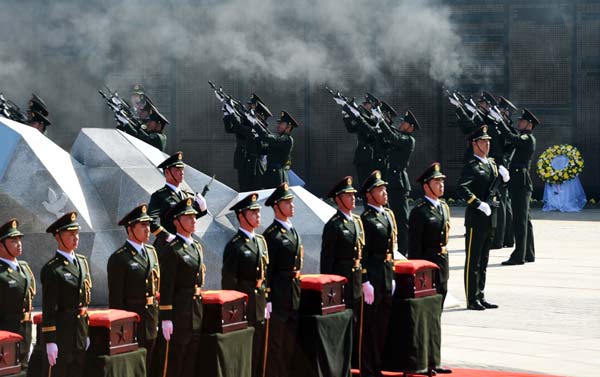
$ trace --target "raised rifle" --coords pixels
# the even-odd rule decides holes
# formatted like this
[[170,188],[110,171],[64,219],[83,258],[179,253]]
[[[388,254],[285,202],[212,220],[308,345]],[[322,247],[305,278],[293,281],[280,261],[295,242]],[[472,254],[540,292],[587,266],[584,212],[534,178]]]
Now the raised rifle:
[[130,105],[123,99],[119,95],[116,91],[112,91],[108,86],[105,86],[106,92],[98,90],[99,94],[105,99],[108,106],[115,114],[115,118],[118,124],[124,127],[128,126],[145,133],[145,126],[135,115]]
[[19,107],[13,102],[5,97],[3,93],[0,93],[0,115],[17,122],[23,123],[27,123],[27,117],[21,112]]
[[270,133],[267,124],[256,116],[256,115],[252,109],[247,109],[240,100],[238,100],[224,91],[220,85],[217,89],[215,84],[209,80],[208,83],[214,91],[216,96],[219,101],[230,106],[233,110],[236,115],[241,119],[246,119],[253,125],[261,127],[265,132]]

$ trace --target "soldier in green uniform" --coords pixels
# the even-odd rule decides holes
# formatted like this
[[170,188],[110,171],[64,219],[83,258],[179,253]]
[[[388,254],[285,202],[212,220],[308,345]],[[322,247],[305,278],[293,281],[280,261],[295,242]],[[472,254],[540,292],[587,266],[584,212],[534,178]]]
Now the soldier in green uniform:
[[[226,132],[235,134],[236,138],[236,146],[234,154],[234,168],[237,171],[238,177],[239,190],[244,192],[261,189],[263,184],[263,176],[266,169],[265,161],[265,146],[248,118],[238,116],[230,105],[226,102],[223,103],[223,121]],[[246,106],[264,123],[268,118],[272,116],[271,112],[261,99],[254,93]]]
[[365,309],[364,330],[362,350],[362,361],[361,376],[380,376],[383,350],[392,308],[392,296],[395,289],[395,282],[393,276],[393,246],[396,242],[397,231],[395,218],[392,210],[384,206],[388,203],[387,182],[382,180],[381,172],[376,170],[366,179],[361,188],[360,193],[366,198],[367,204],[361,218],[364,226],[365,238],[365,245],[363,251],[363,267],[366,271],[367,276],[368,296],[365,291],[365,301],[367,305]]
[[487,133],[487,126],[482,126],[469,136],[474,154],[470,160],[464,165],[457,186],[457,195],[468,203],[465,213],[466,241],[466,255],[464,273],[464,279],[467,308],[471,310],[480,310],[497,308],[498,306],[486,301],[484,291],[486,280],[486,274],[489,257],[489,252],[496,224],[496,209],[498,205],[497,188],[499,184],[499,174],[503,175],[501,180],[508,181],[507,172],[500,173],[494,160],[487,157],[490,145],[490,137]]
[[154,247],[147,244],[150,234],[150,223],[152,219],[147,213],[147,204],[142,204],[131,211],[120,220],[118,225],[126,227],[127,239],[123,246],[114,252],[109,258],[107,268],[107,277],[109,293],[109,307],[134,312],[141,316],[138,324],[137,339],[139,345],[147,349],[146,362],[147,370],[150,370],[154,347],[156,342],[159,317],[157,295],[160,284],[160,271],[158,258]]
[[44,134],[46,131],[47,127],[51,125],[49,118],[48,120],[49,112],[47,106],[43,100],[36,94],[32,92],[32,96],[28,102],[27,117],[27,124],[32,127]]
[[35,278],[27,262],[16,259],[22,256],[22,244],[21,240],[24,235],[18,228],[18,222],[15,218],[0,226],[0,295],[1,299],[0,306],[0,330],[16,333],[21,335],[23,339],[20,344],[20,352],[19,357],[21,365],[26,369],[28,362],[28,355],[31,347],[32,337],[32,321],[31,314],[33,298],[36,292]]
[[388,186],[389,204],[396,218],[398,229],[398,250],[401,254],[406,256],[408,245],[408,221],[409,213],[408,198],[411,188],[407,172],[410,158],[415,147],[415,140],[411,133],[420,128],[419,124],[415,117],[410,110],[405,111],[403,118],[397,130],[391,127],[391,122],[396,113],[393,108],[382,101],[381,109],[385,118],[380,124],[385,138],[390,145],[389,150],[389,166],[386,178],[389,182]]
[[116,128],[133,136],[149,144],[162,151],[166,149],[167,138],[164,132],[165,126],[169,124],[168,119],[162,114],[158,110],[151,102],[148,102],[150,107],[147,118],[142,120],[146,123],[141,128],[135,127],[131,123],[119,122]]
[[205,267],[202,247],[199,242],[193,239],[192,235],[196,230],[196,221],[200,214],[195,208],[193,198],[188,198],[180,201],[170,210],[168,215],[174,223],[176,230],[176,238],[167,245],[160,264],[161,274],[167,277],[161,281],[160,292],[160,316],[163,339],[166,341],[165,352],[161,354],[160,370],[167,372],[163,375],[171,377],[188,377],[197,376],[201,371],[196,369],[196,361],[199,350],[203,312],[201,289],[204,283],[206,267]]
[[200,193],[195,194],[180,187],[184,179],[184,165],[182,152],[177,152],[158,165],[158,168],[163,170],[166,182],[164,186],[152,194],[150,200],[148,207],[148,215],[153,218],[150,227],[152,234],[156,237],[154,245],[158,252],[160,259],[164,246],[175,238],[175,227],[171,218],[167,216],[167,212],[179,202],[184,199],[190,198],[194,199],[194,207],[200,216],[206,215],[207,211],[206,201]]
[[352,363],[355,368],[360,368],[361,317],[363,312],[363,284],[367,285],[366,270],[363,270],[361,262],[362,256],[362,251],[365,242],[363,225],[359,215],[353,214],[352,211],[355,207],[355,193],[357,192],[352,185],[352,177],[347,176],[337,183],[326,196],[335,201],[338,209],[336,213],[325,225],[323,230],[320,263],[320,273],[325,274],[333,274],[346,277],[348,281],[344,290],[344,300],[347,308],[353,309],[353,344]]
[[[442,311],[448,290],[449,262],[446,246],[448,242],[450,225],[450,210],[447,204],[441,197],[444,193],[444,181],[446,177],[441,171],[440,163],[436,162],[431,165],[417,178],[417,182],[422,185],[424,196],[417,201],[409,216],[409,238],[408,259],[421,259],[430,261],[439,267],[436,283],[436,290],[442,297]],[[452,370],[441,367],[435,367],[435,372],[441,374],[452,373]]]
[[267,165],[267,169],[264,176],[264,180],[263,184],[264,188],[273,188],[278,186],[284,182],[289,182],[288,171],[291,166],[291,154],[293,149],[294,141],[291,135],[293,129],[299,127],[299,123],[286,111],[282,111],[280,117],[277,121],[277,135],[272,134],[266,129],[256,124],[254,126],[262,141],[266,144]]
[[269,264],[267,270],[267,277],[270,287],[269,298],[272,304],[272,314],[270,320],[269,350],[267,375],[273,377],[283,377],[292,375],[293,367],[292,362],[296,346],[296,335],[299,317],[298,312],[301,294],[300,277],[303,264],[303,248],[300,236],[289,220],[294,214],[293,194],[289,189],[288,184],[284,182],[277,187],[264,204],[273,208],[275,215],[273,223],[267,228],[263,234],[267,244],[269,257]]
[[248,324],[255,328],[253,342],[252,377],[263,377],[263,365],[265,334],[265,320],[270,314],[270,305],[267,305],[267,295],[268,283],[266,276],[269,259],[266,239],[261,235],[254,232],[261,222],[260,207],[257,201],[258,193],[251,193],[229,209],[235,212],[240,225],[238,232],[226,245],[223,256],[222,275],[222,289],[239,291],[248,294],[247,315]]
[[77,222],[77,212],[69,212],[57,220],[47,228],[46,232],[52,234],[57,242],[57,250],[55,256],[43,266],[41,272],[42,294],[42,340],[46,346],[46,352],[50,370],[48,374],[54,376],[82,376],[85,362],[85,351],[89,345],[88,330],[89,319],[87,309],[91,299],[92,280],[87,258],[80,254],[74,253],[78,246],[80,226]]
[[510,167],[511,179],[509,183],[509,189],[513,213],[513,227],[515,239],[515,249],[507,261],[502,262],[503,265],[516,265],[535,261],[535,253],[533,231],[530,212],[530,203],[533,187],[530,172],[531,162],[536,146],[536,140],[533,134],[533,130],[540,122],[529,110],[524,109],[518,125],[519,134],[516,134],[506,127],[502,128],[503,134],[508,142],[512,143],[515,147],[515,152]]
[[42,133],[43,134],[45,134],[47,127],[51,125],[51,123],[49,119],[42,114],[36,112],[32,112],[31,115],[28,120],[28,125],[36,129]]

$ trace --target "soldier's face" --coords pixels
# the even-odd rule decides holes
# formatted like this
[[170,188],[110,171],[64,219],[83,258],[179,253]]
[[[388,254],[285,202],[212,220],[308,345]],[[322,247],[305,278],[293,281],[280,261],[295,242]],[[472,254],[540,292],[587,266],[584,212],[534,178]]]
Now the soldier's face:
[[490,148],[490,140],[488,139],[482,139],[474,141],[473,142],[473,149],[476,154],[482,157],[484,157],[488,155]]
[[22,237],[20,236],[14,237],[6,238],[3,243],[0,243],[0,257],[11,260],[18,257],[22,254]]
[[282,200],[277,203],[277,206],[282,215],[286,217],[292,217],[294,216],[295,208],[293,201],[293,199],[285,199],[287,200]]
[[180,184],[184,179],[184,168],[182,167],[172,167],[168,169],[168,173],[166,175],[168,181],[171,179],[174,182],[168,182],[170,183],[176,185],[176,186]]
[[151,120],[146,123],[146,130],[149,132],[158,132],[161,130],[161,126],[157,121]]
[[67,251],[72,251],[77,249],[79,240],[79,230],[65,230],[57,234],[56,237],[59,246],[62,250]]
[[135,237],[132,241],[144,243],[148,242],[150,235],[150,224],[147,220],[143,222],[138,222],[136,223],[130,228],[133,233]]
[[36,129],[42,133],[46,132],[45,131],[45,125],[43,123],[39,122],[34,122],[30,123],[30,126]]
[[281,134],[287,133],[290,127],[288,123],[286,122],[279,122],[277,125],[277,131],[280,135]]
[[388,200],[387,187],[384,185],[373,188],[369,193],[369,197],[370,196],[374,202],[375,203],[370,203],[372,204],[380,206],[387,204]]
[[518,125],[517,126],[519,130],[531,130],[532,128],[532,124],[528,121],[524,119],[519,119]]
[[244,214],[245,215],[245,219],[248,225],[252,228],[257,228],[260,226],[261,222],[261,216],[259,208],[254,210],[246,210]]
[[349,211],[354,209],[355,207],[355,194],[353,193],[343,193],[338,196],[338,202],[339,200],[338,206],[343,207],[342,209],[348,210]]
[[180,231],[182,230],[186,233],[194,233],[196,230],[196,219],[195,215],[191,214],[187,215],[183,215],[179,217],[178,216],[178,221],[175,221],[175,224],[178,231],[179,232],[184,233]]
[[433,194],[438,198],[444,195],[444,190],[445,186],[444,179],[442,178],[437,178],[429,181],[429,186]]
[[412,133],[414,130],[414,125],[413,127],[410,123],[403,121],[400,125],[399,129],[401,132]]

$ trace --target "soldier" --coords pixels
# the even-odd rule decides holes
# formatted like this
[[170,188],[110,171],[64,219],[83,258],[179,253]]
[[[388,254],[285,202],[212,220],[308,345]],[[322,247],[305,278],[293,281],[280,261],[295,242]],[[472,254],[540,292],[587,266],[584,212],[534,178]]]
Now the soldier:
[[166,182],[165,186],[153,193],[148,206],[148,215],[153,218],[150,226],[151,232],[156,238],[154,245],[158,252],[160,259],[162,254],[164,245],[174,239],[175,227],[171,219],[167,216],[167,212],[174,206],[183,199],[194,198],[194,206],[200,217],[205,215],[207,211],[206,201],[200,193],[195,194],[180,187],[184,179],[184,165],[182,152],[176,152],[160,164],[159,163],[158,168],[163,170]]
[[[263,184],[263,176],[266,169],[265,162],[265,147],[258,134],[254,129],[250,120],[246,117],[239,117],[228,103],[224,101],[223,110],[223,121],[226,132],[235,134],[236,138],[236,148],[234,154],[234,167],[237,171],[239,188],[242,192],[261,189]],[[253,94],[247,105],[262,122],[273,114],[264,103],[256,94]]]
[[367,94],[365,100],[359,107],[358,111],[344,103],[342,112],[344,124],[348,132],[356,134],[357,138],[357,143],[354,155],[353,162],[356,168],[358,181],[363,182],[373,170],[374,150],[374,134],[377,121],[372,112],[374,96]]
[[395,282],[393,276],[393,246],[396,242],[397,231],[395,218],[392,210],[384,206],[388,203],[387,183],[381,179],[381,172],[376,170],[366,179],[361,188],[360,192],[366,199],[367,205],[361,216],[365,233],[365,245],[363,251],[363,267],[366,271],[369,294],[365,294],[366,307],[365,312],[361,376],[377,376],[381,374],[383,348],[390,318],[392,306],[392,296],[395,289]]
[[252,376],[257,377],[263,376],[263,363],[265,340],[265,318],[269,319],[271,305],[267,303],[267,292],[268,282],[266,278],[266,273],[269,260],[267,244],[263,236],[255,233],[255,229],[261,224],[260,206],[257,201],[258,194],[252,193],[247,196],[229,209],[235,212],[240,225],[238,232],[226,245],[223,256],[222,279],[222,289],[239,291],[248,294],[247,315],[248,324],[255,328],[253,343]]
[[415,117],[410,110],[405,111],[404,116],[397,131],[390,127],[392,117],[396,114],[392,107],[382,102],[382,111],[387,114],[387,120],[380,123],[384,136],[390,144],[389,153],[389,168],[386,177],[389,182],[388,189],[388,193],[390,197],[390,207],[394,213],[397,222],[398,230],[398,250],[401,254],[406,256],[408,245],[408,221],[409,213],[408,198],[411,188],[407,170],[410,158],[415,146],[415,140],[411,133],[420,128],[419,124]]
[[18,228],[18,222],[15,218],[0,226],[0,296],[2,300],[0,304],[0,330],[7,331],[19,334],[24,338],[20,344],[19,360],[23,368],[27,368],[28,358],[32,340],[32,320],[31,315],[33,298],[36,293],[36,287],[35,278],[27,262],[16,259],[22,256],[22,244],[21,240],[24,235]]
[[195,208],[193,198],[188,198],[180,201],[170,210],[168,215],[175,225],[177,235],[175,239],[166,246],[166,250],[160,263],[161,273],[168,278],[162,280],[160,288],[160,316],[162,332],[166,345],[165,354],[161,355],[162,370],[165,375],[179,377],[196,376],[196,361],[199,350],[203,313],[201,289],[204,283],[206,267],[205,267],[202,247],[198,241],[192,239],[192,235],[196,230],[196,221],[200,214]]
[[147,102],[150,106],[147,118],[142,119],[146,124],[140,128],[135,127],[130,123],[125,123],[119,122],[117,129],[127,133],[149,144],[162,151],[166,149],[167,138],[164,132],[164,128],[169,122],[167,118],[159,112],[157,108],[150,102]]
[[[501,199],[505,207],[504,235],[501,236],[503,241],[502,247],[514,247],[513,217],[511,200],[507,184],[501,184],[499,191]],[[511,116],[512,112],[517,110],[517,107],[504,97],[500,96],[498,107],[501,113],[505,123],[508,127],[512,127],[513,122]],[[504,157],[505,167],[510,170],[510,165],[515,152],[514,144],[509,143],[505,141],[504,150],[505,152]]]
[[442,307],[447,294],[449,273],[449,262],[446,246],[448,242],[450,223],[450,209],[442,197],[444,193],[444,181],[446,177],[440,170],[440,163],[436,162],[431,165],[417,178],[417,182],[422,186],[425,195],[416,201],[415,206],[410,213],[409,222],[409,238],[408,259],[423,259],[431,261],[439,266],[439,274],[436,283],[437,292],[443,296]]
[[51,125],[50,121],[47,117],[40,113],[34,112],[32,112],[28,120],[28,125],[36,129],[42,133],[43,134],[45,134],[47,127]]
[[518,125],[519,134],[514,134],[507,126],[501,129],[507,141],[515,145],[515,152],[510,167],[511,180],[508,185],[512,204],[513,216],[513,225],[515,240],[515,248],[508,260],[501,263],[505,265],[517,265],[535,261],[535,253],[533,231],[530,212],[530,202],[533,189],[530,173],[531,160],[536,147],[536,140],[532,133],[535,127],[539,124],[539,120],[527,109],[523,109]]
[[270,321],[270,328],[268,366],[268,376],[277,377],[290,376],[293,370],[292,362],[296,345],[296,334],[298,326],[298,313],[301,292],[300,277],[303,264],[303,248],[300,237],[290,221],[294,214],[293,194],[289,189],[288,184],[284,182],[277,187],[264,204],[273,208],[275,216],[273,223],[265,230],[264,235],[267,244],[269,256],[269,264],[267,270],[267,279],[270,285],[270,293],[269,297],[272,304],[272,313]]
[[338,209],[337,213],[325,224],[322,237],[322,243],[320,263],[320,273],[325,274],[333,274],[346,277],[348,281],[344,290],[344,300],[347,308],[353,309],[353,345],[352,362],[354,367],[360,368],[360,349],[362,330],[360,326],[363,311],[362,296],[364,289],[366,295],[372,292],[372,287],[369,291],[366,273],[361,264],[362,252],[365,242],[363,225],[359,215],[351,213],[355,206],[355,193],[357,192],[352,185],[352,177],[348,176],[337,183],[326,196],[334,200]]
[[33,113],[37,113],[42,115],[45,117],[49,117],[49,112],[47,106],[43,100],[36,94],[32,92],[32,96],[28,102],[28,106],[27,115],[30,120]]
[[120,220],[118,225],[125,227],[127,234],[127,240],[122,247],[115,251],[109,258],[107,268],[107,275],[109,294],[109,307],[134,312],[141,316],[138,325],[137,338],[138,344],[147,349],[146,362],[147,370],[150,370],[153,352],[157,336],[158,320],[159,313],[158,308],[157,294],[160,283],[160,272],[158,258],[154,247],[147,244],[150,234],[150,223],[152,219],[147,213],[147,204],[142,204],[131,211]]
[[74,253],[78,246],[80,226],[77,222],[77,212],[69,212],[57,220],[47,228],[46,232],[52,234],[57,242],[57,250],[55,256],[43,266],[41,272],[42,294],[42,340],[45,344],[49,367],[48,375],[57,376],[82,376],[85,362],[85,351],[89,345],[88,330],[89,317],[86,309],[90,303],[92,283],[87,257]]
[[468,203],[465,213],[466,241],[466,256],[464,272],[464,280],[467,305],[468,309],[475,310],[493,309],[499,307],[485,300],[484,291],[486,280],[486,274],[489,257],[489,252],[496,224],[496,209],[498,205],[497,188],[500,182],[498,175],[502,176],[502,181],[509,181],[508,171],[502,167],[498,168],[493,158],[488,158],[491,137],[487,133],[487,126],[482,126],[469,136],[473,150],[474,155],[463,168],[457,187],[457,194]]
[[136,115],[137,115],[138,119],[143,119],[147,118],[148,113],[143,114],[144,109],[147,107],[148,103],[144,87],[140,84],[137,83],[132,86],[130,97],[131,103]]
[[264,178],[263,186],[266,188],[272,188],[277,187],[282,183],[289,183],[288,172],[291,166],[291,155],[294,142],[291,133],[293,129],[299,127],[299,123],[286,111],[282,111],[280,117],[277,121],[277,131],[278,135],[273,135],[266,129],[254,124],[254,128],[259,135],[261,140],[266,144],[267,168]]

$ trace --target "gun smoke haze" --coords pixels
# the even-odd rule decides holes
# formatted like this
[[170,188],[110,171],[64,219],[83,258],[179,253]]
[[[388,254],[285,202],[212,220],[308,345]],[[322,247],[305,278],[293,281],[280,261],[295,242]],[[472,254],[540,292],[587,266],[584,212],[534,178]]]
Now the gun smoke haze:
[[[141,61],[145,67],[159,67],[180,62],[190,66],[199,66],[218,78],[233,75],[240,80],[279,82],[307,82],[314,85],[329,84],[336,88],[364,86],[383,94],[392,90],[385,73],[425,70],[431,78],[444,85],[452,86],[470,63],[450,20],[450,10],[437,0],[370,1],[363,0],[293,1],[258,0],[210,1],[107,0],[82,2],[68,1],[4,1],[0,19],[0,90],[22,107],[34,90],[48,102],[53,120],[67,118],[69,123],[60,122],[59,136],[74,137],[78,129],[86,124],[86,120],[108,111],[96,92],[105,83],[117,87],[125,95],[133,78],[140,77],[138,68]],[[126,82],[106,82],[115,77]]]

